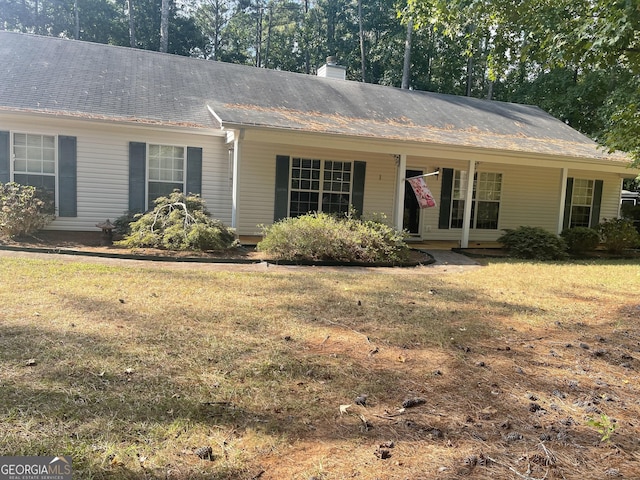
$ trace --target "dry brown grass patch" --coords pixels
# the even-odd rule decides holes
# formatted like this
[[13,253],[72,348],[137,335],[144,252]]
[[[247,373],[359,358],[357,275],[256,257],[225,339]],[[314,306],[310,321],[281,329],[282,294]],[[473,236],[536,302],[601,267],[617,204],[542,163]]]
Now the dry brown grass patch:
[[[2,313],[0,320],[0,451],[10,455],[72,454],[77,478],[160,479],[307,479],[548,478],[640,478],[638,376],[640,301],[629,293],[640,291],[637,265],[618,262],[571,264],[541,264],[500,261],[464,274],[432,276],[331,273],[234,273],[135,268],[4,258],[0,264]],[[604,413],[619,425],[607,443],[587,421]],[[198,457],[194,452],[202,446],[211,446],[214,461]],[[406,399],[424,399],[425,403],[401,410]],[[361,394],[368,395],[364,407],[354,401]]]

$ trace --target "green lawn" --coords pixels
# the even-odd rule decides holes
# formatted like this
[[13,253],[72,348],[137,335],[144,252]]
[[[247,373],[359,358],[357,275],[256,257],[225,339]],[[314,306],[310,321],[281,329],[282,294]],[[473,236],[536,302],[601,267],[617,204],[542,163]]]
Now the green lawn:
[[[429,275],[326,273],[317,268],[300,273],[236,273],[178,270],[156,265],[146,268],[51,260],[1,258],[0,264],[0,452],[5,455],[72,455],[75,479],[306,479],[536,478],[604,478],[618,472],[626,478],[640,478],[639,432],[640,304],[640,265],[631,262],[549,263],[490,261],[485,267],[464,273]],[[602,442],[598,428],[587,424],[589,419],[617,423],[609,441]],[[210,445],[214,460],[198,458],[195,449]],[[403,401],[421,398],[426,403],[401,410]],[[353,403],[360,394],[368,395],[365,406]]]

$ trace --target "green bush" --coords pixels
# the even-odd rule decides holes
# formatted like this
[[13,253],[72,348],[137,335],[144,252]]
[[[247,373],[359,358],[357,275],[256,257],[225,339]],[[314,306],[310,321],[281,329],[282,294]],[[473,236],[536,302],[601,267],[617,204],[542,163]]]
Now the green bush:
[[131,225],[137,218],[135,213],[128,211],[121,216],[114,220],[113,224],[114,226],[113,232],[118,235],[123,237],[129,235],[131,232]]
[[363,221],[349,216],[341,218],[323,213],[312,213],[298,217],[285,219],[263,228],[264,239],[258,244],[258,250],[263,251],[275,259],[285,260],[359,262],[371,263],[376,262],[401,263],[407,260],[409,251],[404,234],[382,223],[373,220]]
[[583,253],[595,250],[598,246],[600,242],[600,236],[596,230],[588,227],[572,227],[574,228],[565,229],[561,234],[561,236],[567,244],[569,251],[575,254],[583,254]]
[[497,240],[501,243],[516,257],[521,258],[541,260],[558,260],[567,258],[566,248],[567,248],[565,241],[557,235],[538,227],[522,226],[515,229],[504,229],[505,233]]
[[608,252],[617,254],[621,253],[626,249],[633,248],[640,245],[640,235],[634,226],[633,221],[624,219],[617,218],[615,219],[606,219],[598,225],[598,231],[605,247]]
[[11,182],[6,184],[0,183],[0,236],[10,237],[31,234],[43,228],[54,219],[54,205],[49,192]]
[[197,195],[185,195],[179,191],[175,191],[167,197],[160,197],[155,200],[155,208],[151,211],[144,214],[137,214],[134,222],[130,223],[130,233],[116,244],[131,248],[161,248],[171,250],[221,250],[233,247],[237,244],[234,232],[218,220],[210,218],[209,213],[206,209],[204,201]]

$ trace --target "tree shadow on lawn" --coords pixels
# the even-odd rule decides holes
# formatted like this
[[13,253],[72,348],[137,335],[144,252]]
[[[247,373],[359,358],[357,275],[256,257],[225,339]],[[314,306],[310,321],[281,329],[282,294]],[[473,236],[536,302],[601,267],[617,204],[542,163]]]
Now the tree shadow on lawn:
[[[634,348],[632,338],[617,350],[594,356],[595,348],[556,346],[557,339],[594,337],[616,327],[613,321],[595,327],[574,325],[559,336],[544,327],[514,331],[505,320],[514,315],[541,310],[534,304],[515,304],[489,299],[483,293],[435,279],[408,282],[404,292],[373,287],[353,290],[355,276],[277,278],[240,292],[243,298],[207,308],[161,303],[162,316],[142,312],[137,302],[147,301],[157,289],[131,291],[124,302],[88,297],[77,291],[60,294],[60,302],[78,318],[76,327],[47,326],[44,322],[29,322],[22,327],[0,326],[0,339],[14,347],[3,350],[2,364],[13,373],[2,387],[8,413],[3,450],[28,455],[30,441],[42,434],[50,439],[41,447],[82,451],[79,469],[98,478],[159,478],[159,473],[111,463],[110,454],[131,448],[144,454],[169,440],[173,448],[194,449],[198,443],[231,434],[239,445],[250,432],[287,439],[306,438],[324,442],[349,440],[374,445],[391,440],[397,443],[426,443],[443,452],[457,444],[461,463],[465,454],[483,452],[515,461],[512,451],[534,450],[540,441],[585,463],[579,451],[598,442],[598,433],[585,426],[585,418],[603,412],[614,418],[624,408],[637,415],[637,405],[631,405],[622,380],[629,370],[609,360]],[[638,448],[636,426],[621,422],[614,440],[624,453]],[[258,455],[237,468],[232,463],[205,465],[209,473],[228,469],[241,478],[261,463]],[[212,283],[202,292],[211,295],[236,286],[233,276],[196,276]],[[198,478],[199,460],[175,452],[171,462],[185,462],[184,478]],[[400,412],[404,400],[421,397],[426,403]],[[34,345],[40,346],[35,365],[25,366],[25,354],[32,355]],[[353,403],[359,394],[369,395],[365,406]],[[298,307],[310,301],[317,302],[313,312]],[[298,298],[298,306],[277,298]],[[600,380],[599,370],[615,382]],[[624,456],[634,469],[638,461]],[[638,368],[636,359],[630,359],[631,368]],[[338,407],[351,404],[342,414]]]

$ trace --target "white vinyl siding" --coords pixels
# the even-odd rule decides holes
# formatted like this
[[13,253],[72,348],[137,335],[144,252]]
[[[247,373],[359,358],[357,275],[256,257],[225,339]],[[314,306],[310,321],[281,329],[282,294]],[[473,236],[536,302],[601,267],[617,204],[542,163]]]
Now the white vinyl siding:
[[[38,133],[44,135],[68,135],[77,137],[77,217],[58,217],[46,228],[54,230],[98,231],[95,224],[109,219],[113,221],[124,214],[128,209],[129,159],[129,142],[134,141],[153,144],[197,146],[203,148],[202,175],[202,196],[211,215],[231,226],[231,192],[228,149],[223,136],[193,134],[142,127],[120,126],[107,123],[38,118]],[[0,130],[16,132],[33,132],[34,119],[0,115]]]
[[275,159],[277,155],[287,155],[291,158],[305,158],[328,159],[339,162],[351,162],[360,161],[366,162],[363,214],[366,216],[374,213],[384,215],[391,223],[393,214],[393,200],[395,193],[396,172],[394,156],[387,154],[377,154],[327,149],[244,141],[241,146],[242,158],[240,168],[240,186],[238,204],[239,209],[237,231],[238,235],[261,235],[260,225],[270,225],[274,217]]

